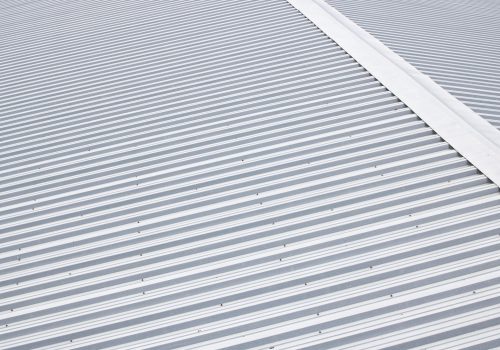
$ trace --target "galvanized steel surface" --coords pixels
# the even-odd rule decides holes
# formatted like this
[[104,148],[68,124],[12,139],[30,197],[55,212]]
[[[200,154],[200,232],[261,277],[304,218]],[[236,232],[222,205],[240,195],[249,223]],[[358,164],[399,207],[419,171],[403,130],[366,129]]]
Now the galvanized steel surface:
[[471,166],[403,104],[290,5],[282,0],[170,1],[5,1],[0,4],[1,25],[0,226],[0,349],[200,348],[273,349],[300,348],[409,348],[419,346],[445,348],[498,345],[500,298],[500,196],[498,188]]
[[500,130],[500,2],[496,0],[369,0],[325,0],[423,72],[431,77],[443,87]]

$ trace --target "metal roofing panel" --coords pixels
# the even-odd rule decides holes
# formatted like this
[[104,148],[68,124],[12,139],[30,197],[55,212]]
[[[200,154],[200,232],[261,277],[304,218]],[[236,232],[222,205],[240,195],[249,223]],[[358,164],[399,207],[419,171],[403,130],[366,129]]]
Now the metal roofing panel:
[[333,6],[380,40],[408,61],[433,79],[500,130],[500,43],[498,39],[500,24],[500,2],[495,0],[402,0],[398,1],[384,0],[326,0]]
[[288,2],[311,21],[329,37],[339,45],[383,85],[394,94],[446,141],[495,183],[500,186],[500,131],[493,126],[445,90],[426,75],[422,73],[374,37],[322,0],[288,0]]
[[255,348],[354,348],[431,346],[444,348],[498,344],[500,216],[500,189],[474,168],[404,104],[285,0],[173,1],[47,1],[13,1],[1,3],[2,30],[0,158],[0,312],[2,321],[0,347],[4,349]]

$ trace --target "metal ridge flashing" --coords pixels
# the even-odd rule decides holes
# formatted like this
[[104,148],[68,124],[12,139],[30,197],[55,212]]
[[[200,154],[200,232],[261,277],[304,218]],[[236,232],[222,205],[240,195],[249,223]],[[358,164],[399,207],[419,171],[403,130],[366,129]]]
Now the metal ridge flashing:
[[366,31],[322,0],[286,0],[340,46],[381,83],[411,109],[441,137],[494,183],[500,186],[500,132],[488,122],[437,84],[429,77],[418,70]]

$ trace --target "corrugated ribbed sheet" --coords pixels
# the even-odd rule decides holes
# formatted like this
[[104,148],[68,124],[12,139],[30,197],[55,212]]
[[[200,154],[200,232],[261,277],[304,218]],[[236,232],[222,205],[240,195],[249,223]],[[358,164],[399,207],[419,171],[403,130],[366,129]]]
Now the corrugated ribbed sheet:
[[383,348],[406,349],[419,345],[436,349],[499,344],[500,320],[500,191],[334,43],[284,0],[116,1],[5,1],[1,2],[0,248],[0,349],[210,349]]
[[384,43],[420,70],[431,77],[444,88],[500,130],[500,1],[494,0],[326,0],[333,6]]

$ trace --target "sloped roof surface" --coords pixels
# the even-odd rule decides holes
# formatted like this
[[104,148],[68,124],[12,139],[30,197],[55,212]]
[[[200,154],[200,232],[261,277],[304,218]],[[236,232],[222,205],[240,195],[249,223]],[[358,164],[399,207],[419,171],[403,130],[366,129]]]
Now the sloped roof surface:
[[134,348],[275,349],[298,348],[321,349],[338,347],[402,349],[425,345],[440,348],[499,345],[499,300],[500,190],[456,152],[406,106],[294,8],[282,0],[166,1],[84,1],[10,1],[1,3],[0,188],[0,349],[125,349]]
[[500,130],[500,2],[496,0],[369,0],[326,0],[333,6],[384,43],[423,72],[431,77],[443,87]]

